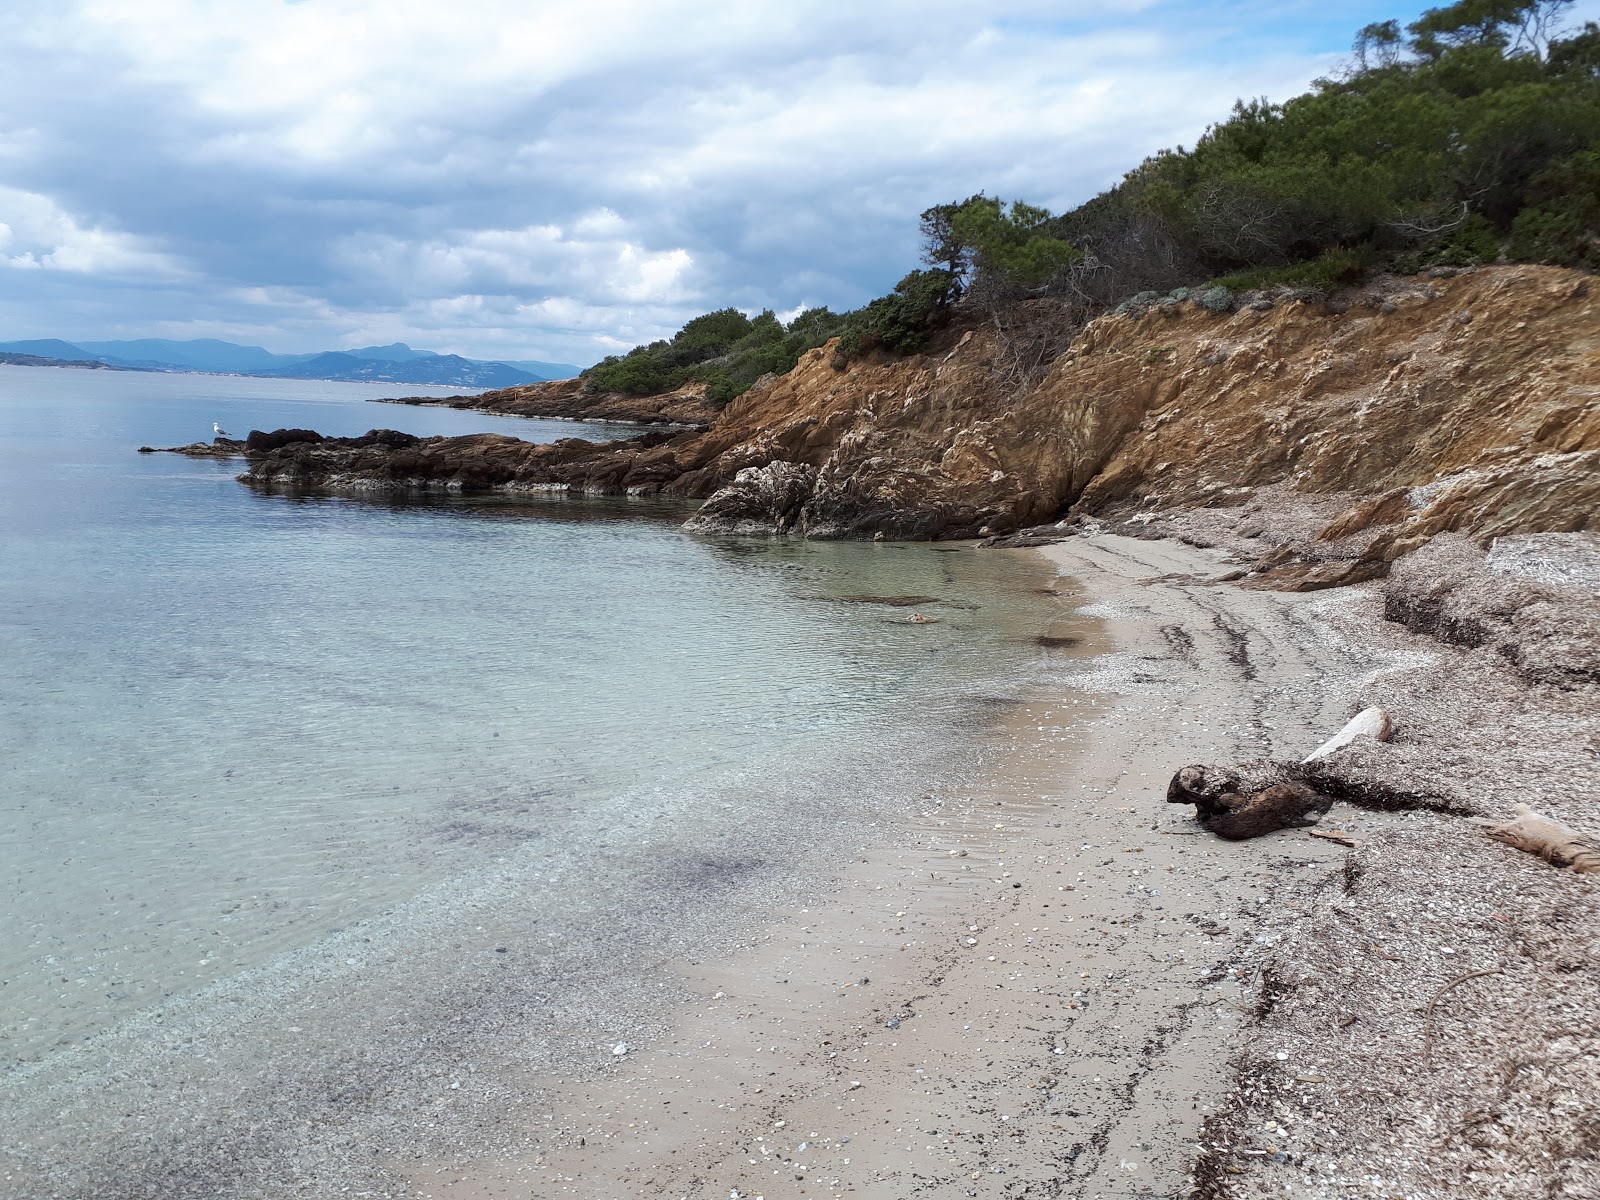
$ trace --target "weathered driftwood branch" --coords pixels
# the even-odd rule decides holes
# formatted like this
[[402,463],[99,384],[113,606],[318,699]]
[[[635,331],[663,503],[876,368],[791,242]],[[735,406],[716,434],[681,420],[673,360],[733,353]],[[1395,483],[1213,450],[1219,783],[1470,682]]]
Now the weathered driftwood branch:
[[1167,792],[1168,803],[1188,803],[1196,806],[1196,818],[1205,829],[1226,839],[1238,840],[1260,836],[1286,827],[1311,825],[1332,806],[1333,799],[1297,780],[1290,778],[1280,764],[1261,762],[1232,767],[1193,765],[1184,767],[1173,776]]
[[1362,737],[1370,737],[1379,742],[1389,742],[1393,732],[1393,723],[1388,713],[1380,707],[1369,707],[1352,718],[1340,731],[1305,758],[1302,762],[1312,762],[1326,757]]
[[1363,843],[1341,830],[1332,831],[1308,830],[1309,836],[1334,842],[1349,848],[1357,848]]
[[1488,836],[1519,849],[1538,855],[1558,867],[1571,867],[1575,872],[1600,874],[1600,839],[1580,833],[1553,819],[1537,812],[1525,803],[1516,803],[1512,820],[1499,823],[1479,820]]
[[[1193,765],[1182,768],[1171,779],[1167,793],[1168,803],[1194,803],[1199,824],[1219,836],[1235,840],[1254,837],[1285,828],[1311,825],[1329,810],[1336,799],[1313,786],[1323,768],[1309,770],[1304,766],[1326,758],[1363,737],[1387,742],[1395,726],[1384,709],[1373,707],[1362,711],[1300,764],[1254,762],[1235,767]],[[1325,835],[1346,845],[1358,845],[1344,833]]]

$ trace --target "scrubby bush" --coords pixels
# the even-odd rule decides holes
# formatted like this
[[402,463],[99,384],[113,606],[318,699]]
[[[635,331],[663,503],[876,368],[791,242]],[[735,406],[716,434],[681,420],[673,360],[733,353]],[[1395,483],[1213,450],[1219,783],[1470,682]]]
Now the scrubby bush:
[[1116,306],[1114,312],[1119,315],[1135,312],[1143,312],[1155,303],[1163,298],[1163,294],[1156,291],[1147,290],[1138,293],[1126,299]]
[[[1600,267],[1600,147],[1572,155],[1551,166],[1531,181],[1528,192],[1531,203],[1513,222],[1508,252],[1514,259],[1568,266]],[[1600,41],[1600,29],[1596,29],[1596,38]]]
[[843,330],[845,319],[824,308],[805,309],[786,328],[769,309],[752,318],[730,307],[691,319],[673,338],[636,348],[625,355],[609,357],[584,373],[586,391],[619,391],[634,394],[657,394],[699,379],[707,384],[707,400],[719,408],[747,390],[763,375],[787,373],[806,350],[819,346]]
[[1326,252],[1313,260],[1282,267],[1269,267],[1235,273],[1211,281],[1208,290],[1221,290],[1229,293],[1281,288],[1325,294],[1338,288],[1359,283],[1368,270],[1367,256],[1358,250],[1335,249]]
[[900,281],[892,292],[845,316],[839,347],[840,355],[845,361],[868,349],[879,347],[901,353],[913,352],[924,348],[928,336],[946,313],[957,281],[947,268],[912,271]]

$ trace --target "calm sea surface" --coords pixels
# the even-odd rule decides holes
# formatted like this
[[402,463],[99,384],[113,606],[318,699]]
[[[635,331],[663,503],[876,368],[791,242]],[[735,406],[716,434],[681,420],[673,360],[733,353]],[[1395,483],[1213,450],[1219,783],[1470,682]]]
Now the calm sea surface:
[[[234,481],[237,464],[133,451],[209,438],[213,419],[235,434],[294,425],[346,436],[385,426],[422,434],[500,431],[536,441],[627,436],[628,430],[372,404],[370,385],[2,367],[0,371],[0,1111],[10,1139],[0,1149],[0,1195],[106,1195],[99,1170],[159,1186],[161,1196],[216,1196],[272,1187],[253,1176],[206,1175],[189,1160],[249,1124],[256,1165],[303,1152],[320,1124],[273,1130],[269,1113],[323,1103],[328,1064],[361,1083],[356,1108],[405,1107],[385,1045],[415,1044],[403,1070],[424,1071],[442,1012],[488,1005],[523,1038],[589,1037],[606,1005],[564,980],[605,978],[621,1023],[652,963],[709,946],[785,877],[822,868],[954,762],[982,704],[1016,694],[1040,667],[1031,639],[1050,617],[1027,594],[1038,581],[1018,557],[908,546],[694,538],[679,531],[683,507],[630,500],[389,504],[260,496]],[[907,626],[901,610],[847,598],[917,594],[940,624]],[[136,1138],[127,1122],[161,1090],[186,1099]],[[272,1186],[322,1177],[303,1162]]]

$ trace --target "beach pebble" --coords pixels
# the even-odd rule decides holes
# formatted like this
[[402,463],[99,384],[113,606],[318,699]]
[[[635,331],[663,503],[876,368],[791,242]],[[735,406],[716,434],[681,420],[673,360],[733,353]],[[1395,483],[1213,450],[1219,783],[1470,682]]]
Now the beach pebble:
[[614,1056],[625,1056],[629,1051],[629,1046],[625,1043],[618,1042],[613,1048],[612,1052]]

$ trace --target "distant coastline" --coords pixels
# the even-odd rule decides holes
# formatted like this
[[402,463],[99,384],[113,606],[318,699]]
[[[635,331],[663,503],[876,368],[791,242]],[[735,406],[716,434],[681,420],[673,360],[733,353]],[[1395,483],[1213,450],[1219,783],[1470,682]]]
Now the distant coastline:
[[124,371],[148,370],[148,368],[122,367],[91,359],[63,359],[9,352],[0,352],[0,365]]
[[55,338],[0,342],[0,364],[109,369],[236,376],[502,389],[571,378],[581,373],[578,365],[534,360],[490,361],[415,349],[404,343],[297,354],[277,354],[257,346],[247,346],[213,339],[68,342]]

